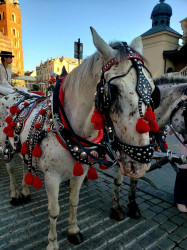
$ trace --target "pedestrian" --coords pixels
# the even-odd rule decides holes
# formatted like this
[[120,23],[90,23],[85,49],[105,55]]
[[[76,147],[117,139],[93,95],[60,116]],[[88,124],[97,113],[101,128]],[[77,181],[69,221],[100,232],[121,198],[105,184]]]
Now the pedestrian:
[[[5,51],[1,51],[0,55],[2,64],[0,64],[0,88],[1,86],[3,90],[3,87],[10,88],[14,90],[16,90],[16,88],[15,87],[11,85],[11,81],[12,77],[18,77],[18,74],[11,71],[11,67],[9,65],[12,63],[14,55],[13,56],[12,52]],[[0,90],[1,92],[1,88]]]
[[[181,212],[187,213],[187,164],[183,164],[185,165],[178,165],[178,170],[176,177],[174,189],[174,201],[177,206],[178,210]],[[185,147],[179,140],[179,154],[187,155],[187,147]],[[178,135],[182,142],[184,139],[181,134],[178,134]],[[168,132],[171,136],[172,134],[172,133],[171,129],[168,129]]]

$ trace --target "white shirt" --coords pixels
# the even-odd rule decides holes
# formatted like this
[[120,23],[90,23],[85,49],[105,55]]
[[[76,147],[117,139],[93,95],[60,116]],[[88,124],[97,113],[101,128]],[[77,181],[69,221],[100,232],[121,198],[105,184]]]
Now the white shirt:
[[12,73],[10,66],[9,66],[5,69],[4,65],[2,64],[0,64],[0,85],[5,87],[12,88],[11,84],[11,80],[12,76],[14,73],[13,71]]

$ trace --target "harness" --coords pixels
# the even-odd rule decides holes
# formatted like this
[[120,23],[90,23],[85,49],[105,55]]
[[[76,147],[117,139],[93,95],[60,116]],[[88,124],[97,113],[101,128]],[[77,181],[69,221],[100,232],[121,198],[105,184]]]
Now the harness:
[[134,146],[123,142],[119,140],[115,134],[114,127],[109,114],[112,102],[111,97],[111,82],[115,79],[127,76],[133,67],[136,71],[137,77],[137,83],[136,90],[139,96],[139,106],[138,104],[139,109],[140,117],[144,117],[141,107],[143,101],[146,105],[150,105],[151,99],[151,95],[152,89],[143,72],[142,68],[144,68],[150,73],[143,63],[143,59],[136,53],[131,50],[127,43],[123,43],[123,45],[126,49],[128,53],[128,60],[131,60],[132,64],[128,70],[124,74],[113,77],[107,82],[104,77],[104,73],[110,69],[114,64],[118,63],[117,58],[111,59],[102,69],[101,79],[96,88],[95,105],[96,109],[105,115],[106,119],[106,125],[107,129],[104,130],[108,137],[114,151],[116,151],[120,148],[122,150],[132,158],[137,161],[143,163],[150,163],[154,150],[154,145],[152,144],[147,145],[143,146]]

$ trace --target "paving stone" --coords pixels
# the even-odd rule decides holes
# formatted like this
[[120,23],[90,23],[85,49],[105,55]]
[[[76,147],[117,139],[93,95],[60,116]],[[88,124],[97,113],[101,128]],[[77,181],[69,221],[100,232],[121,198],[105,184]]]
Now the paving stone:
[[187,238],[179,244],[179,247],[185,249],[186,250],[187,248]]
[[170,219],[170,220],[176,224],[178,225],[182,225],[185,221],[186,222],[183,218],[180,218],[179,216],[175,216]]
[[184,239],[187,238],[187,231],[186,227],[181,226],[177,228],[174,232],[174,233],[178,235]]
[[156,213],[152,211],[147,209],[148,210],[146,210],[141,213],[144,218],[148,219],[153,218],[156,214]]
[[161,207],[157,205],[153,206],[150,207],[150,208],[153,212],[158,213],[162,212],[164,209]]
[[170,221],[168,221],[164,222],[161,226],[160,224],[160,228],[161,228],[168,232],[169,233],[173,232],[177,227],[178,226],[174,223]]
[[163,239],[156,244],[156,248],[157,247],[160,249],[168,250],[173,249],[173,248],[175,245],[175,244],[171,239],[167,238],[166,238],[164,239]]
[[159,215],[154,216],[153,220],[154,220],[160,224],[161,224],[165,223],[168,219],[165,215],[161,214],[157,214]]

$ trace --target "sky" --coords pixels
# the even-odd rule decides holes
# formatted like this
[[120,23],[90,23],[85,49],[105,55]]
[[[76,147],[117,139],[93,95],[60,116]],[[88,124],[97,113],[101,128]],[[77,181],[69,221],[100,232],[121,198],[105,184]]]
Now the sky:
[[[147,31],[152,27],[151,13],[155,5],[159,3],[159,0],[19,0],[20,4],[22,25],[22,40],[24,63],[24,71],[30,71],[35,70],[37,65],[51,58],[62,57],[74,58],[74,42],[80,40],[83,44],[83,59],[93,54],[96,50],[93,44],[90,28],[91,25],[107,43],[114,41],[125,41],[130,44],[133,39]],[[183,35],[181,27],[180,21],[187,17],[187,0],[165,0],[165,2],[171,6],[173,13],[170,20],[170,27]]]

